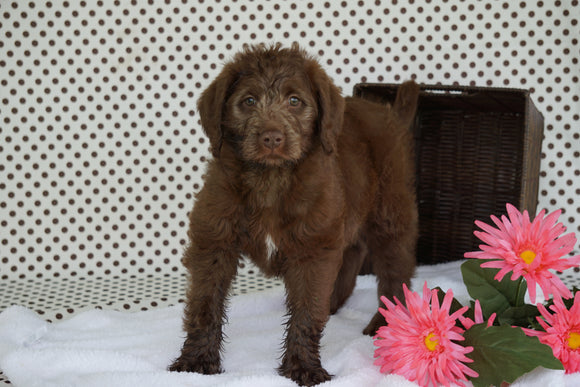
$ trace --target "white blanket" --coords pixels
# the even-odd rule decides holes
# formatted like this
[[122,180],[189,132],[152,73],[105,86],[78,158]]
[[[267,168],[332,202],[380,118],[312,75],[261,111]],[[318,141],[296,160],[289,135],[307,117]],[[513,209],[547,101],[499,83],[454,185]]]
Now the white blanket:
[[[229,323],[224,327],[227,337],[223,362],[224,374],[210,376],[190,373],[170,373],[165,369],[178,354],[184,337],[181,328],[182,306],[132,313],[101,310],[84,311],[66,321],[48,323],[27,308],[15,306],[0,313],[0,368],[16,387],[121,386],[135,387],[156,386],[244,386],[251,387],[296,386],[292,381],[277,375],[275,370],[280,359],[285,317],[284,294],[282,288],[232,297],[229,306]],[[374,276],[359,277],[355,291],[345,306],[329,320],[322,341],[321,354],[323,365],[335,377],[323,386],[417,386],[399,376],[381,374],[378,367],[373,365],[374,341],[360,333],[377,308]],[[460,302],[466,303],[468,298],[459,270],[460,262],[439,265],[420,267],[413,283],[413,290],[420,289],[426,279],[430,287],[439,286],[445,290],[452,288]],[[519,379],[513,386],[563,387],[580,386],[580,374],[566,375],[561,371],[539,369]]]

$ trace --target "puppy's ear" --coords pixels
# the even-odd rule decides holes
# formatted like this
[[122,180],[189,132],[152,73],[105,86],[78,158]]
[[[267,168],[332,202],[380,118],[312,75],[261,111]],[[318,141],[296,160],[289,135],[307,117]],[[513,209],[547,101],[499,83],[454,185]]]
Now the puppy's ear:
[[318,129],[323,149],[328,154],[332,153],[336,148],[338,135],[342,128],[345,103],[344,98],[342,97],[339,89],[316,61],[312,60],[307,67],[308,74],[318,105]]
[[221,124],[224,104],[236,79],[235,71],[226,66],[218,76],[202,94],[197,103],[197,106],[200,116],[202,127],[205,133],[209,138],[212,155],[216,157],[220,154],[223,138],[223,134]]

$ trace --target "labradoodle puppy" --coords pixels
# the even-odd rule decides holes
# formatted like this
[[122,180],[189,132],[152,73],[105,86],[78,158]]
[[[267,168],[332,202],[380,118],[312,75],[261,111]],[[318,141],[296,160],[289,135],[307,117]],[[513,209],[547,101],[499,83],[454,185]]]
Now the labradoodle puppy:
[[[320,360],[319,347],[323,329],[330,314],[335,312],[350,296],[362,263],[368,258],[377,277],[379,295],[402,297],[402,283],[408,283],[414,272],[418,219],[414,188],[414,169],[410,126],[415,114],[419,89],[413,81],[401,84],[394,105],[382,105],[355,98],[344,98],[320,65],[296,45],[289,48],[261,45],[246,48],[234,57],[197,101],[202,125],[210,142],[213,158],[209,163],[204,184],[190,215],[189,244],[182,260],[190,275],[183,326],[187,334],[180,357],[170,366],[171,370],[211,374],[221,372],[222,327],[226,311],[226,299],[241,256],[249,257],[267,276],[280,276],[286,285],[288,318],[284,348],[279,373],[302,385],[311,386],[330,379]],[[384,320],[377,312],[363,331],[372,336]]]

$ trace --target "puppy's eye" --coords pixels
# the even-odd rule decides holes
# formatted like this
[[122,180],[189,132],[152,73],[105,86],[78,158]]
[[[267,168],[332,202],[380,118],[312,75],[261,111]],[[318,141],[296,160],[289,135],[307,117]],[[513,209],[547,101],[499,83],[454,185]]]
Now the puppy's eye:
[[253,97],[249,97],[244,100],[244,104],[248,106],[254,106],[256,103],[257,102],[255,98]]
[[301,104],[301,100],[297,97],[295,96],[291,96],[288,101],[290,105],[291,106],[296,107],[300,105]]

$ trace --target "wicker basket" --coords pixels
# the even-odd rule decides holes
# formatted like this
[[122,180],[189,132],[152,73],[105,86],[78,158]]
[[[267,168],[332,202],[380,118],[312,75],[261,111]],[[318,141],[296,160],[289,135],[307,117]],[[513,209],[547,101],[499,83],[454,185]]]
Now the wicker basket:
[[[462,259],[465,252],[477,249],[480,242],[473,234],[475,219],[488,222],[491,214],[505,214],[505,203],[512,203],[521,210],[526,209],[533,215],[537,207],[539,173],[543,130],[543,117],[532,102],[527,90],[450,86],[428,86],[422,85],[417,115],[413,128],[416,142],[417,195],[419,209],[420,233],[417,252],[418,262],[428,264]],[[384,84],[356,84],[353,95],[378,102],[393,102],[399,85]]]

